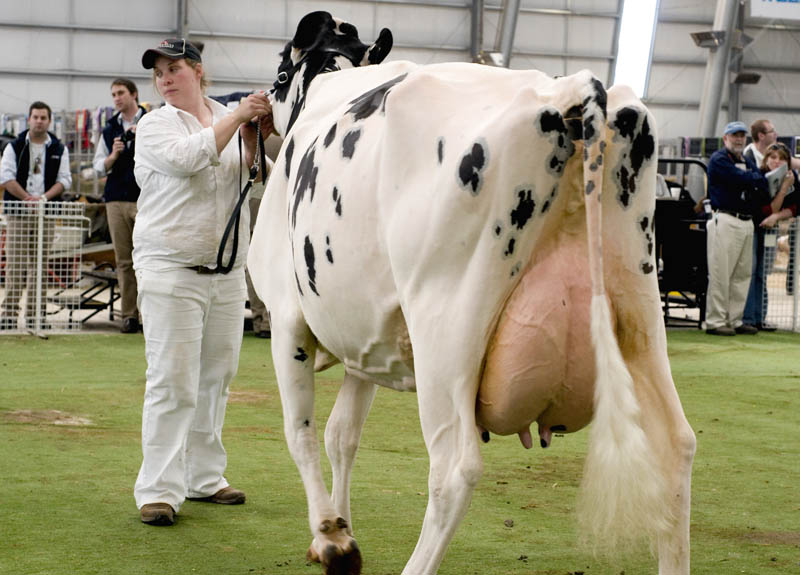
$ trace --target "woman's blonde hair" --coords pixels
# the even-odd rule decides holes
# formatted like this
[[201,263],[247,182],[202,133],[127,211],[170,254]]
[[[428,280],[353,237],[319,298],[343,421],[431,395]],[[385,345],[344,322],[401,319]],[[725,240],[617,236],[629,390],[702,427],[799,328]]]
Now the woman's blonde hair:
[[[207,78],[208,77],[204,69],[200,79],[200,86],[202,94],[205,95],[210,82]],[[194,70],[196,70],[197,66],[201,65],[201,61],[188,58],[181,58]],[[159,94],[156,81],[156,69],[157,68],[153,67],[153,82],[157,93]]]

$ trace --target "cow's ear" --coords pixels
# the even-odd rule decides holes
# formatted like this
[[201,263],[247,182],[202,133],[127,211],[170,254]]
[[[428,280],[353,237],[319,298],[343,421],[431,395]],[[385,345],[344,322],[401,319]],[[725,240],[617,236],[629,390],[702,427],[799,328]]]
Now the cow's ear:
[[367,51],[366,57],[369,64],[378,64],[382,62],[389,53],[393,45],[393,37],[391,32],[387,27],[381,30],[378,38],[372,46]]
[[315,45],[322,31],[333,26],[334,21],[330,13],[323,11],[317,11],[305,15],[298,24],[297,30],[292,42],[294,47],[301,50],[308,50]]

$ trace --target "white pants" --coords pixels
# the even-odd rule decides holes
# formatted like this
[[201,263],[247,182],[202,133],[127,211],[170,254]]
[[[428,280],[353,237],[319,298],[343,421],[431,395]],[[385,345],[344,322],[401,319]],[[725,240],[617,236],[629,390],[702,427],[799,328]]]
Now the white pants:
[[725,326],[735,328],[741,325],[752,272],[752,248],[754,232],[753,221],[744,221],[728,214],[715,212],[707,224],[707,254],[709,278],[706,305],[706,329],[713,329]]
[[244,272],[241,268],[226,275],[202,275],[187,269],[160,271],[137,270],[138,306],[142,316],[146,348],[147,371],[142,424],[142,442],[143,460],[134,490],[137,507],[156,502],[169,503],[177,512],[185,498],[210,496],[228,485],[223,475],[226,465],[226,453],[222,444],[221,435],[230,383],[237,370],[242,338],[246,292]]

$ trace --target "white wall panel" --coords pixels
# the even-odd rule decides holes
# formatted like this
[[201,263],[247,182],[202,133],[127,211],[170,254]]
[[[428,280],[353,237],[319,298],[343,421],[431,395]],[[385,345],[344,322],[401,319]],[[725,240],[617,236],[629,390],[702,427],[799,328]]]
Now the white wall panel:
[[0,32],[0,56],[3,68],[24,71],[28,70],[35,71],[64,69],[69,67],[70,33],[56,30],[36,30],[3,28]]
[[615,20],[609,19],[599,19],[583,17],[568,18],[568,50],[585,53],[598,53],[604,55],[610,55],[613,50],[612,44],[615,24]]
[[[532,9],[539,8],[569,10],[575,10],[595,12],[616,12],[618,0],[581,0],[577,1],[573,0],[522,0],[520,5],[522,9]],[[494,4],[499,4],[500,0],[494,0]]]
[[678,23],[660,23],[657,27],[653,54],[655,59],[691,60],[705,63],[708,55],[707,49],[697,47],[689,34],[711,28],[699,25]]
[[288,36],[286,0],[241,0],[222,2],[218,0],[192,0],[189,2],[188,17],[190,30],[202,30],[220,33],[251,35],[259,35],[282,38]]
[[678,65],[657,65],[651,69],[648,93],[648,98],[659,100],[680,100],[699,104],[699,98],[703,83],[705,71],[705,67]]
[[693,20],[706,21],[711,24],[714,18],[717,0],[660,0],[660,5],[659,10],[661,18],[680,19],[689,19]]
[[[659,140],[663,140],[683,136],[690,136],[696,134],[698,128],[697,109],[689,107],[684,108],[666,107],[651,104],[647,107],[653,115],[657,126]],[[720,117],[725,116],[722,113]]]
[[68,23],[88,26],[109,27],[113,28],[176,29],[177,19],[177,5],[173,2],[161,0],[137,0],[120,4],[109,0],[61,0],[62,4],[73,5],[72,18]]

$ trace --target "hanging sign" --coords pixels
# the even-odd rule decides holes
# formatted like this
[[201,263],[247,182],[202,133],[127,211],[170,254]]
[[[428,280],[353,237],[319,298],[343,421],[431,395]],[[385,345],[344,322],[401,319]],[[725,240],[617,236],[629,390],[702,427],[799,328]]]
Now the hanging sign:
[[800,0],[750,0],[750,17],[788,20],[800,20]]

